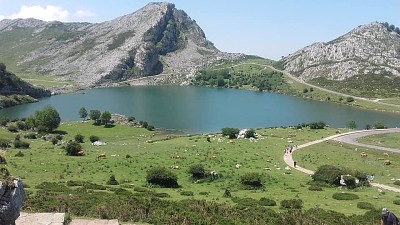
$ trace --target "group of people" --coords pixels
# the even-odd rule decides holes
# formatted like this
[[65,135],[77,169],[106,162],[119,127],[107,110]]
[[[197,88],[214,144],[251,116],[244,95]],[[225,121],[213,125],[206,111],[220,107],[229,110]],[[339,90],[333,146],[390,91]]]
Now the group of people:
[[292,151],[296,150],[297,146],[295,145],[288,145],[290,146],[285,146],[284,154],[290,153],[291,155]]

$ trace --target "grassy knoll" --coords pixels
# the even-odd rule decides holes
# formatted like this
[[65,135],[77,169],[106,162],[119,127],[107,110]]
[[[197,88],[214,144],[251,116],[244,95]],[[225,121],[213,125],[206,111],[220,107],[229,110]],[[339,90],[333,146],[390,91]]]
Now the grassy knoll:
[[384,99],[380,101],[382,102],[391,104],[400,105],[400,98],[392,98],[388,99]]
[[386,134],[379,134],[371,135],[366,137],[362,137],[357,139],[358,142],[372,145],[377,146],[387,147],[396,149],[400,149],[400,133],[388,133]]
[[[5,156],[8,168],[12,175],[21,177],[28,186],[28,193],[38,192],[37,185],[46,182],[86,181],[112,188],[106,184],[112,174],[120,182],[120,186],[130,193],[137,193],[142,187],[146,187],[145,179],[147,170],[156,166],[172,167],[177,165],[179,169],[171,169],[178,177],[178,182],[181,187],[177,189],[151,188],[150,190],[160,193],[167,193],[171,200],[200,199],[223,204],[233,205],[232,199],[223,197],[225,189],[229,189],[233,197],[259,199],[263,197],[277,201],[277,206],[268,207],[276,211],[280,211],[279,202],[288,199],[302,199],[305,209],[317,207],[328,210],[334,210],[349,215],[354,214],[363,215],[367,210],[356,207],[358,202],[372,202],[376,208],[385,206],[400,211],[400,207],[392,204],[393,199],[398,198],[394,193],[387,192],[379,193],[373,188],[364,188],[354,191],[335,188],[323,188],[323,191],[309,191],[310,176],[296,171],[286,171],[283,159],[283,149],[290,144],[302,144],[326,136],[335,134],[335,129],[309,130],[300,130],[289,128],[261,129],[256,131],[263,136],[253,143],[248,139],[239,139],[232,143],[219,135],[212,137],[209,143],[205,136],[199,135],[177,137],[173,136],[159,136],[142,128],[136,128],[120,125],[110,128],[95,126],[90,122],[62,123],[57,132],[64,135],[64,141],[73,139],[76,134],[82,134],[86,137],[83,147],[86,156],[76,157],[66,156],[61,146],[53,146],[50,142],[39,139],[31,140],[20,138],[30,143],[31,149],[22,150],[24,157],[15,157],[19,150],[11,148],[1,154]],[[312,169],[324,164],[340,164],[375,174],[377,181],[390,185],[389,178],[399,169],[397,165],[400,159],[391,155],[394,165],[383,167],[382,162],[375,159],[383,153],[363,150],[371,155],[366,158],[359,158],[359,152],[354,152],[354,147],[330,143],[324,143],[296,152],[293,156],[301,166]],[[187,172],[190,165],[201,163],[209,171],[216,170],[221,177],[216,180],[193,181]],[[239,177],[249,172],[256,172],[262,174],[264,179],[264,188],[260,190],[243,190],[239,184]],[[332,195],[337,192],[354,192],[361,198],[357,200],[345,201],[333,200]],[[101,141],[106,142],[106,146],[91,146],[87,138],[92,135],[99,136]],[[0,129],[0,136],[11,140],[15,135],[5,129]],[[181,191],[192,191],[194,196],[183,196]],[[107,158],[97,159],[98,153],[105,153]],[[236,163],[241,165],[240,169],[235,168]],[[321,147],[328,151],[320,151]]]

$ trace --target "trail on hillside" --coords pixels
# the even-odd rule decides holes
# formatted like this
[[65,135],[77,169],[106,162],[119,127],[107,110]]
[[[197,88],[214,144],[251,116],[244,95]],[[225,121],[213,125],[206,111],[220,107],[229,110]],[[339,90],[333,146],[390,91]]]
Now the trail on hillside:
[[[364,144],[358,142],[353,140],[359,137],[377,134],[387,133],[400,132],[400,128],[392,128],[390,129],[364,130],[356,131],[340,134],[335,135],[324,138],[310,142],[297,146],[292,152],[309,146],[323,142],[329,140],[335,140],[343,142],[354,145],[362,146],[365,147]],[[283,158],[286,164],[290,167],[299,171],[310,175],[314,174],[314,171],[304,168],[298,165],[294,166],[294,162],[292,154],[288,153],[284,154]],[[376,183],[370,183],[371,186],[391,191],[400,193],[400,188],[392,187],[387,185]],[[368,145],[368,147],[383,151],[390,151],[396,153],[400,153],[400,149],[395,149],[377,146]]]

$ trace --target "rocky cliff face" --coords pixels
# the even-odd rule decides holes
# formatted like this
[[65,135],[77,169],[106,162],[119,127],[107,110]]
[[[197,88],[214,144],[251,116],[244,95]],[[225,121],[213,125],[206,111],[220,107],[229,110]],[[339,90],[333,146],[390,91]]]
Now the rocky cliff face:
[[20,208],[22,207],[25,197],[25,193],[22,181],[16,178],[11,180],[6,181],[0,181],[0,224],[5,225],[13,225],[20,214]]
[[[0,24],[0,37],[7,41],[0,44],[0,49],[13,55],[10,57],[17,60],[16,67],[29,72],[50,74],[59,76],[61,80],[71,80],[83,86],[90,86],[127,80],[134,78],[154,75],[163,73],[172,73],[183,76],[189,75],[194,68],[227,56],[227,55],[219,52],[206,38],[200,27],[184,12],[175,8],[174,4],[166,3],[151,3],[131,14],[106,22],[96,24],[78,23],[45,22],[31,19],[25,20],[3,20]],[[11,55],[2,54],[0,50],[0,62],[5,60]],[[13,47],[13,51],[6,51]]]
[[382,24],[374,21],[373,23],[361,26],[342,36],[334,40],[327,43],[316,43],[306,47],[284,58],[281,63],[286,71],[306,81],[314,78],[323,76],[331,80],[344,80],[347,78],[359,75],[364,75],[373,74],[385,76],[400,76],[400,35],[395,32],[389,30]]

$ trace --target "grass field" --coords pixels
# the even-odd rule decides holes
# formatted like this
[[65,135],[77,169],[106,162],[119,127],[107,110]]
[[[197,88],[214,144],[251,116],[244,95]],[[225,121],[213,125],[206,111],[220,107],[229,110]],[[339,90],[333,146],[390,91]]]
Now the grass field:
[[[147,170],[155,166],[163,166],[168,168],[179,165],[179,169],[173,170],[177,175],[180,189],[151,188],[157,192],[164,192],[169,194],[173,200],[188,199],[203,199],[211,201],[232,203],[231,199],[222,197],[225,189],[229,189],[234,197],[259,199],[263,196],[274,200],[279,204],[271,208],[278,210],[280,200],[299,198],[303,200],[305,208],[318,207],[337,211],[347,215],[362,214],[367,210],[357,208],[357,202],[364,201],[373,203],[377,208],[385,206],[399,211],[400,207],[391,203],[400,195],[389,192],[378,193],[375,188],[362,188],[355,191],[335,188],[326,188],[318,192],[308,190],[310,177],[297,171],[287,171],[283,159],[283,149],[290,144],[300,144],[335,134],[336,130],[332,129],[314,130],[298,130],[291,128],[260,129],[256,131],[263,136],[253,143],[248,139],[239,139],[232,143],[218,134],[211,138],[211,142],[207,142],[205,136],[199,135],[178,137],[159,135],[141,128],[120,125],[110,128],[92,125],[92,122],[63,123],[58,129],[58,133],[64,134],[64,140],[71,140],[77,133],[85,135],[84,151],[86,156],[78,157],[66,156],[61,146],[53,146],[50,142],[39,139],[34,140],[22,139],[32,144],[30,149],[22,150],[24,157],[15,157],[19,150],[11,148],[2,153],[8,162],[7,167],[14,176],[21,177],[29,186],[28,190],[35,192],[35,186],[43,182],[60,182],[84,180],[104,185],[113,174],[122,186],[133,192],[133,187],[146,187],[145,179]],[[315,170],[321,164],[338,164],[375,174],[376,181],[391,185],[390,180],[399,168],[400,157],[390,155],[393,165],[385,167],[375,159],[383,153],[379,151],[361,150],[370,153],[369,158],[359,158],[359,151],[355,152],[353,147],[330,142],[313,146],[295,153],[294,157],[302,167]],[[208,171],[216,170],[221,177],[215,181],[194,182],[186,171],[190,165],[202,163]],[[239,177],[248,172],[262,173],[265,180],[263,190],[242,190],[239,186]],[[353,192],[360,196],[360,200],[344,201],[333,200],[332,195],[337,192]],[[106,146],[91,146],[87,138],[91,135],[98,135],[101,141],[106,142]],[[2,128],[0,134],[2,138],[13,139],[15,135]],[[181,196],[180,191],[192,191],[195,196]],[[96,159],[98,153],[105,153],[107,157],[103,159]],[[241,163],[239,170],[234,166]],[[205,191],[209,195],[199,195]]]
[[372,145],[377,146],[387,147],[396,149],[400,149],[400,134],[398,133],[388,133],[386,134],[378,134],[365,137],[358,138],[357,140],[358,142]]

